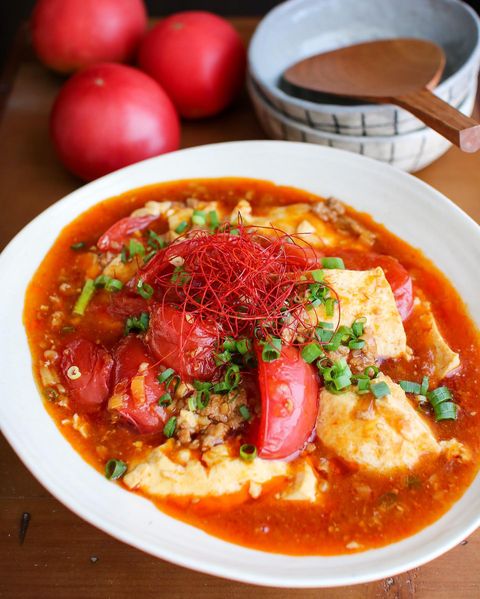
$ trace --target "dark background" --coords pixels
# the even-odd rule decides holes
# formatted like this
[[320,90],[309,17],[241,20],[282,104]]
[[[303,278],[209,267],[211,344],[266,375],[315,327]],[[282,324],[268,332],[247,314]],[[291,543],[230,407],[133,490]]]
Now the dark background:
[[[160,16],[183,10],[208,10],[223,15],[262,15],[282,0],[145,0],[150,16]],[[35,0],[0,0],[0,65],[3,65],[17,30],[21,22],[27,20],[35,3]]]
[[[225,16],[232,15],[263,15],[274,6],[278,4],[283,0],[145,0],[150,16],[157,16],[164,15],[183,10],[209,10]],[[16,32],[21,22],[27,21],[36,0],[0,0],[0,71],[4,63]],[[467,0],[467,2],[480,12],[480,0]],[[417,0],[420,2],[428,0]]]

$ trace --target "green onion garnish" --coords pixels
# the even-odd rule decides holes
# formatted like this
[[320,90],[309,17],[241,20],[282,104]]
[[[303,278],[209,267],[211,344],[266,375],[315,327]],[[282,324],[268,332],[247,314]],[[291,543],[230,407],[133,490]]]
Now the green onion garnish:
[[325,301],[325,313],[327,317],[333,317],[334,315],[334,306],[337,300],[332,298],[327,298]]
[[365,345],[365,341],[362,339],[353,339],[348,342],[348,345],[349,349],[353,350],[357,350],[362,349]]
[[301,351],[301,355],[304,361],[310,364],[320,357],[324,352],[322,348],[318,343],[313,342],[304,346]]
[[230,362],[232,357],[230,351],[228,350],[223,351],[225,352],[218,353],[214,355],[216,365],[219,365],[226,364]]
[[415,382],[402,380],[400,382],[399,380],[399,385],[406,393],[410,393],[418,395],[422,394],[421,393],[421,385]]
[[229,390],[235,389],[239,384],[241,379],[240,370],[239,366],[233,364],[226,370],[224,381],[229,386]]
[[73,309],[73,313],[77,315],[83,316],[88,305],[94,294],[95,290],[95,285],[93,279],[87,279],[84,284],[82,291],[75,304]]
[[188,223],[187,221],[183,221],[175,228],[175,232],[178,234],[180,234],[184,232],[188,227]]
[[209,211],[207,215],[209,227],[213,229],[216,229],[219,225],[219,219],[218,215],[216,211]]
[[250,420],[251,416],[248,406],[244,405],[241,405],[239,408],[239,412],[243,419],[247,421]]
[[168,393],[165,393],[159,398],[158,403],[161,406],[167,406],[171,404],[173,400],[172,399],[171,394],[167,392]]
[[138,316],[133,316],[126,319],[125,326],[125,335],[127,335],[133,331],[136,332],[143,332],[147,331],[149,324],[149,313],[143,312]]
[[129,241],[129,245],[128,249],[130,258],[132,258],[137,255],[142,258],[145,254],[145,249],[143,245],[135,239],[131,238]]
[[426,396],[428,391],[429,383],[429,378],[428,376],[424,376],[422,380],[420,394]]
[[262,360],[265,362],[272,362],[280,358],[282,344],[280,338],[271,338],[269,342],[265,341],[259,342],[263,345],[262,356]]
[[161,384],[168,380],[172,375],[176,374],[175,373],[174,369],[170,368],[167,368],[166,370],[161,373],[157,376],[157,381]]
[[86,247],[86,243],[82,241],[74,243],[69,247],[74,251],[78,251],[83,249]]
[[236,342],[236,348],[238,352],[242,355],[244,355],[248,353],[251,349],[251,344],[249,340],[250,339],[244,338]]
[[436,421],[449,420],[454,420],[457,418],[458,408],[454,402],[446,401],[441,403],[434,406],[434,412]]
[[254,445],[250,444],[243,444],[240,448],[239,455],[240,453],[240,458],[244,460],[245,461],[252,461],[256,458],[257,454],[257,449]]
[[447,387],[443,386],[437,388],[431,392],[427,392],[427,397],[430,402],[435,409],[436,404],[437,405],[448,400],[452,400],[452,396],[450,391]]
[[176,428],[177,418],[173,416],[169,418],[169,419],[165,425],[163,431],[165,437],[170,438],[174,435]]
[[122,263],[125,264],[128,262],[128,257],[127,248],[124,246],[123,246],[120,253],[120,258]]
[[367,320],[365,317],[361,317],[363,318],[357,318],[352,325],[351,329],[354,336],[358,338],[359,337],[364,334],[364,327]]
[[370,390],[377,399],[384,397],[390,394],[390,389],[387,384],[383,381],[380,382],[372,384],[370,384]]
[[193,212],[192,219],[192,223],[196,225],[202,226],[206,224],[206,216],[204,211],[194,210]]
[[127,469],[127,464],[121,460],[117,459],[110,459],[105,466],[105,475],[107,479],[112,480],[117,480],[123,476]]
[[322,269],[318,269],[316,270],[310,272],[310,273],[313,279],[317,282],[322,282],[324,279],[324,273]]
[[344,263],[342,259],[337,257],[326,257],[322,258],[322,264],[323,268],[330,269],[345,269],[345,267]]
[[364,370],[364,374],[371,378],[376,378],[381,370],[375,365],[369,365],[371,366],[367,366]]
[[148,300],[153,296],[154,290],[152,286],[147,283],[146,283],[141,279],[139,279],[136,286],[136,290],[139,295],[143,298],[147,300]]
[[106,275],[102,274],[97,277],[94,282],[96,288],[103,288],[110,292],[116,292],[121,290],[124,284],[120,280],[110,277]]
[[164,248],[166,246],[166,242],[157,234],[152,230],[148,229],[148,239],[147,244],[152,250],[156,250]]
[[236,349],[236,344],[235,340],[231,337],[227,337],[224,341],[223,346],[224,349],[230,351],[230,352],[234,352]]

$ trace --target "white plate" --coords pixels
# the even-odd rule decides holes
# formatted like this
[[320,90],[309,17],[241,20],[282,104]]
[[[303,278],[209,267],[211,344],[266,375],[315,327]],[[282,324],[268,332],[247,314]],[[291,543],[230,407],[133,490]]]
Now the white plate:
[[265,553],[230,544],[165,515],[150,502],[108,481],[85,462],[62,436],[43,406],[32,376],[30,355],[22,319],[25,289],[34,272],[61,229],[80,213],[103,199],[146,184],[184,178],[233,176],[260,178],[304,189],[324,196],[335,195],[359,210],[366,211],[412,245],[421,248],[443,270],[466,301],[476,322],[480,323],[479,283],[476,275],[480,261],[480,228],[447,198],[413,177],[380,163],[351,153],[300,143],[258,141],[220,144],[190,149],[151,159],[116,172],[81,188],[46,210],[19,233],[0,256],[0,286],[2,290],[0,320],[2,355],[0,362],[0,420],[4,434],[29,469],[48,490],[78,515],[113,536],[153,555],[193,569],[246,582],[283,587],[324,587],[354,584],[387,577],[423,564],[456,545],[480,524],[480,480],[478,476],[460,501],[436,523],[410,538],[383,548],[356,554],[330,557],[296,557]]

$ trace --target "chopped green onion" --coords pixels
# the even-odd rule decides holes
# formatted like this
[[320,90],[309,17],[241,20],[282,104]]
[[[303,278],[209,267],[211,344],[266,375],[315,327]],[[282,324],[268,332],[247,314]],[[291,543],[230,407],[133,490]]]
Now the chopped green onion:
[[234,352],[236,349],[236,344],[235,340],[231,337],[227,337],[224,341],[223,346],[224,349],[230,351],[230,352]]
[[323,328],[317,328],[315,334],[318,340],[322,343],[327,343],[331,342],[332,338],[333,338],[334,334],[333,330],[327,330]]
[[333,378],[333,385],[334,383],[336,389],[339,390],[343,389],[351,385],[351,379],[347,374],[343,374],[337,376]]
[[342,259],[337,257],[326,257],[322,258],[322,264],[323,268],[330,269],[345,269],[345,267],[344,263]]
[[120,253],[120,258],[122,263],[125,264],[128,262],[128,258],[127,249],[124,245]]
[[156,250],[161,249],[165,247],[166,243],[159,235],[152,230],[148,229],[148,239],[147,244],[152,250]]
[[365,341],[362,339],[353,339],[348,342],[348,345],[349,349],[356,350],[362,349],[365,345]]
[[171,278],[172,283],[176,283],[180,285],[184,285],[190,280],[190,276],[185,270],[183,265],[174,268],[174,271]]
[[334,306],[337,300],[332,298],[327,298],[325,301],[325,313],[327,317],[333,317],[334,315]]
[[271,338],[270,342],[264,341],[260,342],[262,346],[263,344],[262,357],[263,362],[272,362],[280,358],[282,344],[280,338]]
[[173,374],[166,382],[165,387],[166,391],[170,391],[171,387],[173,389],[173,393],[175,394],[181,382],[181,377],[177,374]]
[[157,253],[157,250],[153,249],[155,250],[152,250],[145,255],[143,259],[144,264],[145,264],[151,260]]
[[357,392],[360,394],[368,393],[370,390],[370,379],[368,378],[358,378],[357,381]]
[[333,323],[331,322],[327,322],[319,321],[317,324],[318,327],[322,329],[328,329],[332,330],[334,327]]
[[172,375],[176,374],[175,373],[174,369],[170,368],[167,368],[166,370],[161,373],[157,376],[157,381],[161,384],[168,380]]
[[448,401],[440,403],[433,406],[436,421],[449,420],[454,420],[457,418],[458,408],[454,402]]
[[234,229],[230,229],[230,232],[229,230],[230,235],[237,236],[239,235],[239,229],[237,228],[232,228]]
[[371,378],[376,378],[381,370],[375,365],[369,365],[371,366],[367,366],[364,370],[364,374]]
[[247,421],[250,420],[251,416],[249,409],[247,405],[241,405],[239,408],[239,412],[243,419]]
[[422,380],[420,394],[426,396],[428,391],[429,383],[429,378],[428,376],[424,376]]
[[73,313],[77,315],[83,316],[88,305],[94,294],[95,290],[95,285],[93,279],[87,279],[84,284],[82,291],[75,304],[73,309]]
[[213,389],[214,393],[220,393],[229,392],[230,388],[229,384],[224,381],[222,381],[214,385]]
[[180,222],[180,224],[175,228],[175,232],[178,234],[182,234],[188,227],[188,222],[184,220],[185,221]]
[[351,330],[352,328],[352,332],[355,337],[360,337],[364,332],[364,326],[366,322],[366,317],[361,317],[363,318],[357,318],[352,325]]
[[383,381],[380,382],[372,384],[370,384],[370,390],[377,399],[384,397],[390,394],[390,389],[387,384]]
[[322,282],[324,279],[324,273],[322,269],[318,269],[316,270],[310,272],[310,273],[313,279],[317,282]]
[[121,460],[117,459],[110,459],[105,466],[105,475],[107,479],[112,480],[117,480],[123,476],[127,469],[127,464]]
[[143,298],[147,300],[151,299],[153,295],[154,291],[153,287],[147,283],[146,283],[141,279],[139,279],[136,286],[136,290],[139,295]]
[[320,357],[324,352],[322,348],[319,344],[313,342],[304,346],[301,351],[301,355],[304,361],[310,364]]
[[219,365],[226,364],[230,362],[232,358],[230,351],[226,350],[225,351],[221,353],[215,354],[215,361],[217,365]]
[[219,226],[219,219],[218,215],[216,211],[209,211],[207,215],[208,223],[210,228],[215,229]]
[[244,460],[245,461],[252,461],[256,458],[257,454],[257,449],[254,445],[250,444],[243,444],[240,448],[239,455],[240,453],[240,458]]
[[138,241],[132,238],[129,241],[129,254],[130,258],[132,258],[137,255],[141,257],[145,256],[145,249],[143,245]]
[[225,383],[229,386],[229,390],[235,389],[239,384],[241,379],[240,370],[238,365],[231,365],[227,370],[224,379]]
[[94,282],[96,288],[104,288],[110,292],[116,292],[121,290],[124,284],[120,280],[110,277],[106,275],[102,274],[97,277]]
[[145,312],[141,312],[140,316],[133,316],[126,319],[125,326],[125,335],[127,335],[133,331],[138,332],[143,332],[147,331],[149,324],[149,314]]
[[193,212],[192,219],[192,223],[196,225],[202,226],[206,224],[206,216],[204,211],[194,210]]
[[415,382],[402,380],[400,382],[399,380],[399,385],[406,393],[410,393],[418,395],[422,394],[421,393],[421,385]]
[[82,241],[74,243],[69,247],[74,251],[78,251],[85,248],[86,247],[86,243]]
[[158,403],[161,406],[167,406],[171,404],[172,402],[173,401],[170,393],[166,392],[159,398]]
[[196,395],[191,395],[188,399],[188,409],[193,412],[194,411],[196,410]]
[[427,392],[427,397],[430,402],[435,409],[436,404],[437,405],[448,400],[452,400],[452,396],[450,390],[446,386],[442,386],[430,392]]
[[242,355],[243,355],[247,354],[250,350],[251,348],[251,344],[249,340],[245,338],[242,339],[236,342],[236,348],[238,352]]
[[177,418],[173,416],[169,418],[169,419],[165,425],[163,431],[163,435],[164,433],[165,437],[170,438],[174,435],[176,428]]

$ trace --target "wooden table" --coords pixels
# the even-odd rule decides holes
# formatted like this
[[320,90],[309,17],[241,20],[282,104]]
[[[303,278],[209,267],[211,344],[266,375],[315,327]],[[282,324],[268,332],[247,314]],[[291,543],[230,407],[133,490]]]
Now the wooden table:
[[[112,597],[222,598],[228,595],[234,599],[261,596],[267,598],[307,598],[320,597],[330,599],[384,598],[455,599],[480,597],[480,530],[444,556],[423,567],[395,577],[361,586],[322,590],[294,590],[262,589],[189,571],[154,558],[117,541],[84,522],[53,498],[28,472],[4,439],[0,438],[0,597],[44,599],[62,597],[88,599]],[[56,160],[48,136],[48,112],[62,80],[42,68],[32,56],[27,44],[20,40],[9,67],[11,90],[4,106],[3,120],[0,126],[0,243],[2,247],[29,221],[48,206],[80,185],[79,181],[67,173]],[[480,221],[480,155],[466,155],[453,148],[436,163],[419,173],[419,177],[446,194],[474,218]],[[185,147],[221,141],[264,138],[245,94],[234,107],[222,116],[195,123],[184,123],[181,143]],[[247,41],[255,25],[256,19],[241,18],[232,20]],[[19,541],[19,527],[23,511],[32,515],[23,545]],[[8,76],[0,91],[8,89]],[[16,401],[3,396],[0,401]]]

